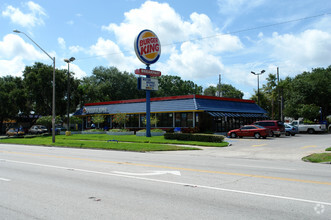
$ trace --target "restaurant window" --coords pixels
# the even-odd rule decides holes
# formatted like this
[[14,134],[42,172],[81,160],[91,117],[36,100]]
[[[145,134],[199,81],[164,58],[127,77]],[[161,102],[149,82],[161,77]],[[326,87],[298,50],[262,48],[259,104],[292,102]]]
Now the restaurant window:
[[140,127],[146,127],[145,122],[146,115],[144,114],[140,114]]
[[128,121],[126,123],[126,127],[139,127],[139,115],[137,114],[128,114],[126,115],[128,119]]
[[173,127],[173,113],[157,113],[156,116],[158,122],[157,123],[157,127]]
[[178,127],[193,127],[193,113],[175,113],[175,126]]

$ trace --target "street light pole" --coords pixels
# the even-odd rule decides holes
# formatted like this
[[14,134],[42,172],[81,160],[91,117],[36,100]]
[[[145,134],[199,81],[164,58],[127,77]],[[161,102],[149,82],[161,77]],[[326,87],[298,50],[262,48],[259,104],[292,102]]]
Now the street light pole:
[[250,72],[254,75],[257,75],[257,79],[258,89],[258,106],[260,104],[259,99],[260,94],[259,93],[259,75],[263,74],[265,71],[266,70],[262,70],[260,73],[256,73],[252,71]]
[[21,33],[23,34],[28,38],[39,48],[53,61],[53,81],[52,83],[53,87],[52,104],[52,142],[55,143],[55,57],[52,57],[43,49],[32,39],[25,33],[18,30],[14,30],[13,32],[17,33]]
[[69,64],[75,60],[74,56],[69,59],[64,59],[65,62],[68,63],[67,81],[67,100],[68,98],[67,105],[67,130],[69,133],[70,129],[70,119],[69,115],[70,99],[70,77],[69,79],[70,73],[69,68]]

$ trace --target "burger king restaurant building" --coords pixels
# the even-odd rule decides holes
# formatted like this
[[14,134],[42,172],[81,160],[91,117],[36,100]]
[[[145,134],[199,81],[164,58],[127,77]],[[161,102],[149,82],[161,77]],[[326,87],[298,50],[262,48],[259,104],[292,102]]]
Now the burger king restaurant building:
[[[173,128],[177,127],[184,128],[189,128],[198,127],[201,131],[226,132],[232,129],[241,127],[241,125],[250,124],[257,120],[265,119],[267,112],[256,104],[253,100],[249,100],[196,95],[185,95],[183,96],[178,96],[151,98],[151,117],[156,117],[155,124],[150,125],[153,128]],[[146,99],[135,99],[131,100],[127,100],[92,103],[85,104],[83,108],[74,113],[74,116],[83,118],[83,129],[87,129],[91,127],[94,115],[105,115],[105,122],[99,127],[115,128],[119,126],[112,121],[115,114],[122,113],[126,113],[128,120],[125,124],[125,128],[131,128],[136,129],[145,127],[146,107]]]

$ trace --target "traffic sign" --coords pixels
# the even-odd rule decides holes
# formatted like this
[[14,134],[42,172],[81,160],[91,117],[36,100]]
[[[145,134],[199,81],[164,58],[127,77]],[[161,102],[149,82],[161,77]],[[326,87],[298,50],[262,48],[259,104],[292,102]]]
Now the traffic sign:
[[135,74],[142,75],[148,75],[153,77],[157,76],[161,76],[161,72],[159,71],[144,69],[136,69],[135,72]]

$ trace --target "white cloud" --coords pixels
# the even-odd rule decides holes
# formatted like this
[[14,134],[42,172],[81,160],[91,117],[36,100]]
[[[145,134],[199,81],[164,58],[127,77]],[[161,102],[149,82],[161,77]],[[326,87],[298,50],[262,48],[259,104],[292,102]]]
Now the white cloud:
[[25,64],[23,62],[21,57],[16,57],[10,60],[0,60],[0,77],[6,76],[8,75],[21,77],[22,76],[22,72],[25,68]]
[[28,8],[28,12],[26,13],[22,12],[19,8],[16,8],[10,5],[3,11],[2,12],[2,16],[7,17],[9,17],[11,21],[12,22],[19,25],[23,27],[33,27],[39,25],[44,25],[43,17],[47,16],[44,9],[39,5],[31,1],[28,1],[30,2],[24,4],[24,8]]
[[265,0],[218,0],[217,2],[219,7],[219,11],[221,14],[230,15],[235,15],[239,13],[244,13],[242,12],[248,11],[259,6],[263,4]]
[[77,45],[75,46],[71,46],[69,47],[70,53],[76,53],[83,52],[85,49],[82,47]]
[[60,37],[58,39],[58,43],[62,49],[65,49],[66,47],[66,43],[64,39]]
[[212,55],[207,53],[203,50],[201,50],[200,45],[189,42],[186,42],[182,44],[180,52],[172,53],[169,58],[167,62],[163,67],[167,72],[178,73],[182,77],[187,80],[193,80],[202,79],[211,76],[216,75],[222,71],[224,65],[220,61],[218,57]]
[[330,64],[331,56],[331,34],[320,30],[312,29],[314,30],[307,30],[297,35],[289,34],[279,35],[278,33],[274,33],[272,37],[265,40],[265,42],[269,44],[273,47],[272,56],[277,58],[281,62],[282,62],[290,69],[302,70],[304,68],[323,67]]
[[[25,42],[20,36],[13,34],[7,34],[0,43],[0,77],[7,75],[22,76],[22,72],[25,68],[26,65],[29,65],[34,62],[46,62],[50,61],[49,57],[43,52],[37,48],[33,45]],[[48,53],[53,57],[56,55],[55,52]]]
[[7,34],[3,39],[3,41],[0,41],[0,59],[13,59],[11,58],[18,56],[23,58],[21,59],[32,60],[38,60],[47,59],[47,58],[42,51],[36,50],[34,46],[30,44],[25,42],[21,37],[15,34]]
[[[74,75],[76,79],[77,78],[82,79],[82,78],[87,76],[86,72],[82,70],[79,66],[73,63],[70,63],[70,72],[72,72],[76,75]],[[59,68],[62,69],[67,70],[68,66],[67,64],[63,65]]]
[[[133,46],[134,38],[142,29],[151,29],[157,34],[160,40],[162,48],[161,58],[154,67],[161,68],[163,72],[179,74],[182,78],[193,80],[217,74],[223,69],[223,65],[220,59],[220,53],[230,51],[235,51],[244,48],[238,37],[230,35],[225,35],[220,32],[218,28],[215,28],[209,17],[207,15],[194,12],[190,15],[190,20],[183,20],[181,16],[172,8],[166,3],[160,3],[152,1],[146,1],[140,8],[131,10],[124,14],[125,18],[123,22],[119,25],[112,23],[101,28],[115,34],[117,40],[116,42],[127,51],[131,51],[130,55],[134,57]],[[113,52],[121,50],[112,41]],[[111,46],[111,42],[108,42],[107,46]],[[166,59],[165,63],[161,62]]]
[[105,58],[108,62],[110,66],[115,66],[121,70],[129,71],[131,72],[133,71],[133,67],[136,66],[136,67],[140,65],[140,63],[136,57],[134,56],[125,56],[117,44],[110,40],[106,40],[100,37],[95,45],[90,46],[90,53],[93,55],[99,56]]

